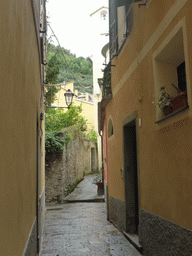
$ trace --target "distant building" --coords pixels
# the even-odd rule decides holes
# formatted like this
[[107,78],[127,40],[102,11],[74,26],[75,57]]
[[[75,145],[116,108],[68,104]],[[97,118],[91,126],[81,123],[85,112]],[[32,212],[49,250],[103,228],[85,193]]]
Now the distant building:
[[[64,96],[65,92],[69,89],[75,94],[73,98],[73,102],[74,106],[77,106],[82,105],[82,111],[81,115],[87,120],[87,126],[88,130],[95,129],[94,112],[94,100],[93,95],[89,94],[90,93],[80,94],[77,89],[76,91],[74,88],[74,82],[67,82],[69,83],[65,83],[59,87],[58,86],[59,90],[58,93],[56,95],[55,100],[52,104],[52,106],[57,107],[67,107]],[[68,109],[64,109],[65,112]]]
[[94,106],[95,128],[96,129],[98,136],[98,151],[99,167],[100,169],[102,165],[101,146],[101,138],[98,129],[98,102],[100,102],[102,97],[102,93],[100,87],[99,88],[98,78],[100,78],[103,76],[103,72],[102,72],[105,67],[103,64],[104,64],[104,58],[101,52],[102,49],[104,45],[106,45],[109,41],[109,25],[109,14],[108,7],[101,7],[101,8],[97,10],[93,13],[90,15],[92,19],[93,32],[92,37],[92,44],[93,54],[91,57],[93,64],[93,84]]

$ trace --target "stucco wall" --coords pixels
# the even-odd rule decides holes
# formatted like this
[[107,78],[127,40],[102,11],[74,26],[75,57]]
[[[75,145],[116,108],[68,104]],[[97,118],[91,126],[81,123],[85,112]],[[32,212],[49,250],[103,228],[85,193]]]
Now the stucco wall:
[[[0,126],[0,201],[1,208],[0,213],[0,254],[9,256],[16,255],[21,256],[25,249],[36,219],[36,202],[37,152],[37,134],[42,132],[42,124],[40,120],[40,114],[43,110],[41,103],[43,92],[42,93],[40,55],[37,37],[36,30],[32,5],[34,1],[26,0],[22,1],[18,0],[9,1],[1,0],[0,17],[0,41],[1,49],[0,53],[1,87],[0,103],[1,101],[0,115],[1,119]],[[44,184],[42,175],[42,182],[39,183],[39,197],[43,192]],[[39,158],[44,155],[44,147],[42,146]],[[35,5],[39,10],[39,1],[35,1]],[[39,15],[37,11],[37,20]]]
[[[116,67],[112,69],[112,88],[113,98],[108,104],[106,108],[106,116],[107,126],[110,119],[113,121],[114,134],[107,139],[108,194],[112,197],[125,202],[125,182],[122,178],[120,169],[124,167],[123,136],[123,121],[135,111],[137,111],[137,138],[139,201],[140,208],[159,216],[188,229],[192,230],[192,219],[189,217],[192,210],[191,206],[192,204],[191,198],[192,190],[191,184],[192,180],[192,176],[190,171],[192,167],[192,136],[191,129],[192,125],[191,94],[192,87],[191,82],[191,77],[192,39],[191,21],[192,0],[176,1],[160,1],[152,0],[145,6],[139,8],[137,3],[134,4],[134,26],[121,51],[111,62]],[[175,115],[159,123],[155,123],[157,120],[157,96],[155,90],[156,83],[154,69],[154,55],[161,47],[165,47],[171,34],[179,27],[182,27],[184,52],[186,65],[187,87],[188,95],[189,109]],[[175,48],[171,50],[175,52]]]
[[46,185],[45,186],[46,202],[62,202],[66,195],[66,191],[69,184],[72,184],[78,180],[82,179],[84,174],[88,174],[92,171],[91,160],[91,149],[94,148],[94,153],[95,163],[93,169],[97,169],[97,152],[96,145],[88,139],[84,138],[81,133],[76,133],[73,139],[68,144],[64,144],[64,149],[62,154],[50,154],[46,155],[46,162],[45,181]]

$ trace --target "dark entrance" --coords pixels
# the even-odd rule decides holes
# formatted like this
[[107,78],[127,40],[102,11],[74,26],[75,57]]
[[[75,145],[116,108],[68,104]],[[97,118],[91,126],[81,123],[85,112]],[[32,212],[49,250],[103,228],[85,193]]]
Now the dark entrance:
[[139,212],[138,191],[138,183],[137,162],[137,150],[136,129],[136,121],[135,119],[123,127],[124,135],[124,155],[125,185],[125,189],[126,211],[126,231],[127,233],[131,233],[138,234],[139,216]]
[[39,195],[41,184],[41,146],[42,140],[41,136],[40,125],[38,117],[39,117],[38,111],[37,110],[36,125],[36,225],[37,223],[36,230],[37,248],[37,254],[39,254],[41,241],[40,240],[41,227],[41,223],[40,206]]
[[96,153],[96,149],[95,148],[91,148],[91,171],[93,172],[96,168],[96,158],[95,160]]

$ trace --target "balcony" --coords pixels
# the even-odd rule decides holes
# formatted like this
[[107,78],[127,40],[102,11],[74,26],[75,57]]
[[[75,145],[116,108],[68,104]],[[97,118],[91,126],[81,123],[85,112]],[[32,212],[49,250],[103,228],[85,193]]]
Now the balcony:
[[103,78],[98,79],[98,82],[101,88],[102,92],[102,102],[101,100],[102,107],[105,107],[112,97],[111,84],[111,63],[110,61],[106,67],[103,72],[104,72]]

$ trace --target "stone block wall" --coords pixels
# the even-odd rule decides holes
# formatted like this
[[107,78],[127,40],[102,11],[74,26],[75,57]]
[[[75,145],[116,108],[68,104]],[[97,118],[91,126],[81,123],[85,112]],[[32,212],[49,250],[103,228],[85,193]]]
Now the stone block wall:
[[[59,154],[47,154],[46,157],[45,180],[45,197],[47,203],[54,202],[62,202],[66,195],[67,187],[72,184],[78,180],[82,179],[85,174],[91,173],[92,170],[98,167],[97,155],[97,151],[96,144],[88,139],[83,137],[83,134],[79,133],[76,133],[73,139],[64,145],[63,153]],[[63,133],[66,134],[66,132]]]
[[62,200],[61,195],[63,195],[62,177],[63,175],[63,155],[61,154],[47,154],[45,158],[46,165],[45,168],[45,201],[47,202],[58,201]]

